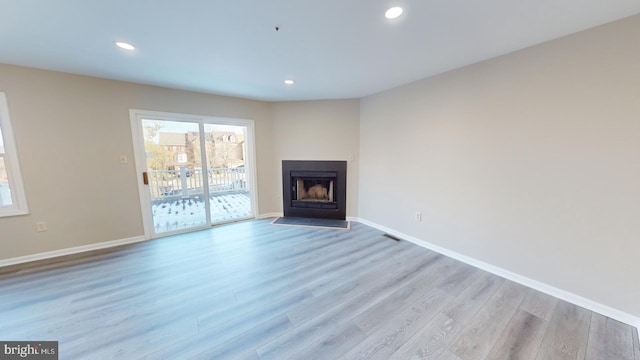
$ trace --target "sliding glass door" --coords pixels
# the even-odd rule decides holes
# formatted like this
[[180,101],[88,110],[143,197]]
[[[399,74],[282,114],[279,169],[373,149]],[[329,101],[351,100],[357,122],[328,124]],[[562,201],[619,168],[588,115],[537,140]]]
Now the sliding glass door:
[[248,186],[247,178],[246,147],[247,130],[246,126],[228,125],[204,123],[207,176],[208,174],[211,223],[220,223],[252,217],[253,212],[251,205],[251,193]]
[[136,163],[140,176],[141,200],[146,231],[150,237],[204,228],[212,225],[254,217],[253,175],[252,170],[253,129],[251,121],[245,120],[206,118],[132,110],[132,131],[136,148]]

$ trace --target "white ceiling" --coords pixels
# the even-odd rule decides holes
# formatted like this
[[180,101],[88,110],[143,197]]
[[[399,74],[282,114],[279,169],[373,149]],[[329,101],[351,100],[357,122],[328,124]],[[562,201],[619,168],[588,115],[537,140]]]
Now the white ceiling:
[[[154,85],[270,101],[320,99],[357,98],[602,24],[640,13],[640,0],[279,0],[0,0],[0,62]],[[393,21],[386,20],[383,15],[387,7],[401,5],[406,9],[402,17]],[[127,41],[138,47],[134,53],[114,47],[115,40]],[[282,82],[288,77],[297,83],[289,87]]]

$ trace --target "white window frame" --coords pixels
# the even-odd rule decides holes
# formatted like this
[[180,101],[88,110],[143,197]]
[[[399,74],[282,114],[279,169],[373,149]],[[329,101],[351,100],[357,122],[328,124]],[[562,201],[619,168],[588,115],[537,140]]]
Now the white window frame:
[[4,158],[5,166],[7,172],[12,201],[12,205],[6,206],[0,206],[0,217],[14,216],[19,215],[24,215],[29,213],[26,199],[22,177],[20,169],[18,156],[9,110],[6,94],[0,91],[0,126],[2,133],[5,154],[1,156]]

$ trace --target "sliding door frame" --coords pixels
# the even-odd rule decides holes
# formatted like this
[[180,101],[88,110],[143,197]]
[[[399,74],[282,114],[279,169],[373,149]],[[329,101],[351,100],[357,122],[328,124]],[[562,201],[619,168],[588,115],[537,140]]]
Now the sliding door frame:
[[[249,188],[251,212],[250,218],[256,218],[258,206],[255,141],[255,129],[253,120],[177,113],[164,112],[136,109],[130,109],[130,117],[136,172],[142,216],[145,240],[205,229],[217,224],[211,224],[210,206],[206,208],[206,225],[180,230],[170,231],[159,233],[155,233],[151,205],[151,198],[148,187],[144,182],[143,172],[147,171],[146,158],[146,151],[144,147],[144,131],[142,125],[142,119],[198,123],[201,134],[204,134],[204,128],[205,124],[244,126],[246,128],[245,149],[246,156],[245,163],[247,182]],[[201,140],[201,158],[205,160],[205,142]],[[203,187],[205,198],[209,200],[209,190],[207,185]],[[204,184],[208,183],[207,174],[203,170]],[[207,164],[202,164],[204,169]]]

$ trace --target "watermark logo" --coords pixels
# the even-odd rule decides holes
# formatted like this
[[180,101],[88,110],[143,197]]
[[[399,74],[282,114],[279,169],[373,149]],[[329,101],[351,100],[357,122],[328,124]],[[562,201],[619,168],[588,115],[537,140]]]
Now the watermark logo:
[[57,341],[0,341],[0,360],[20,360],[24,359],[39,360],[58,360],[58,347],[59,345]]

